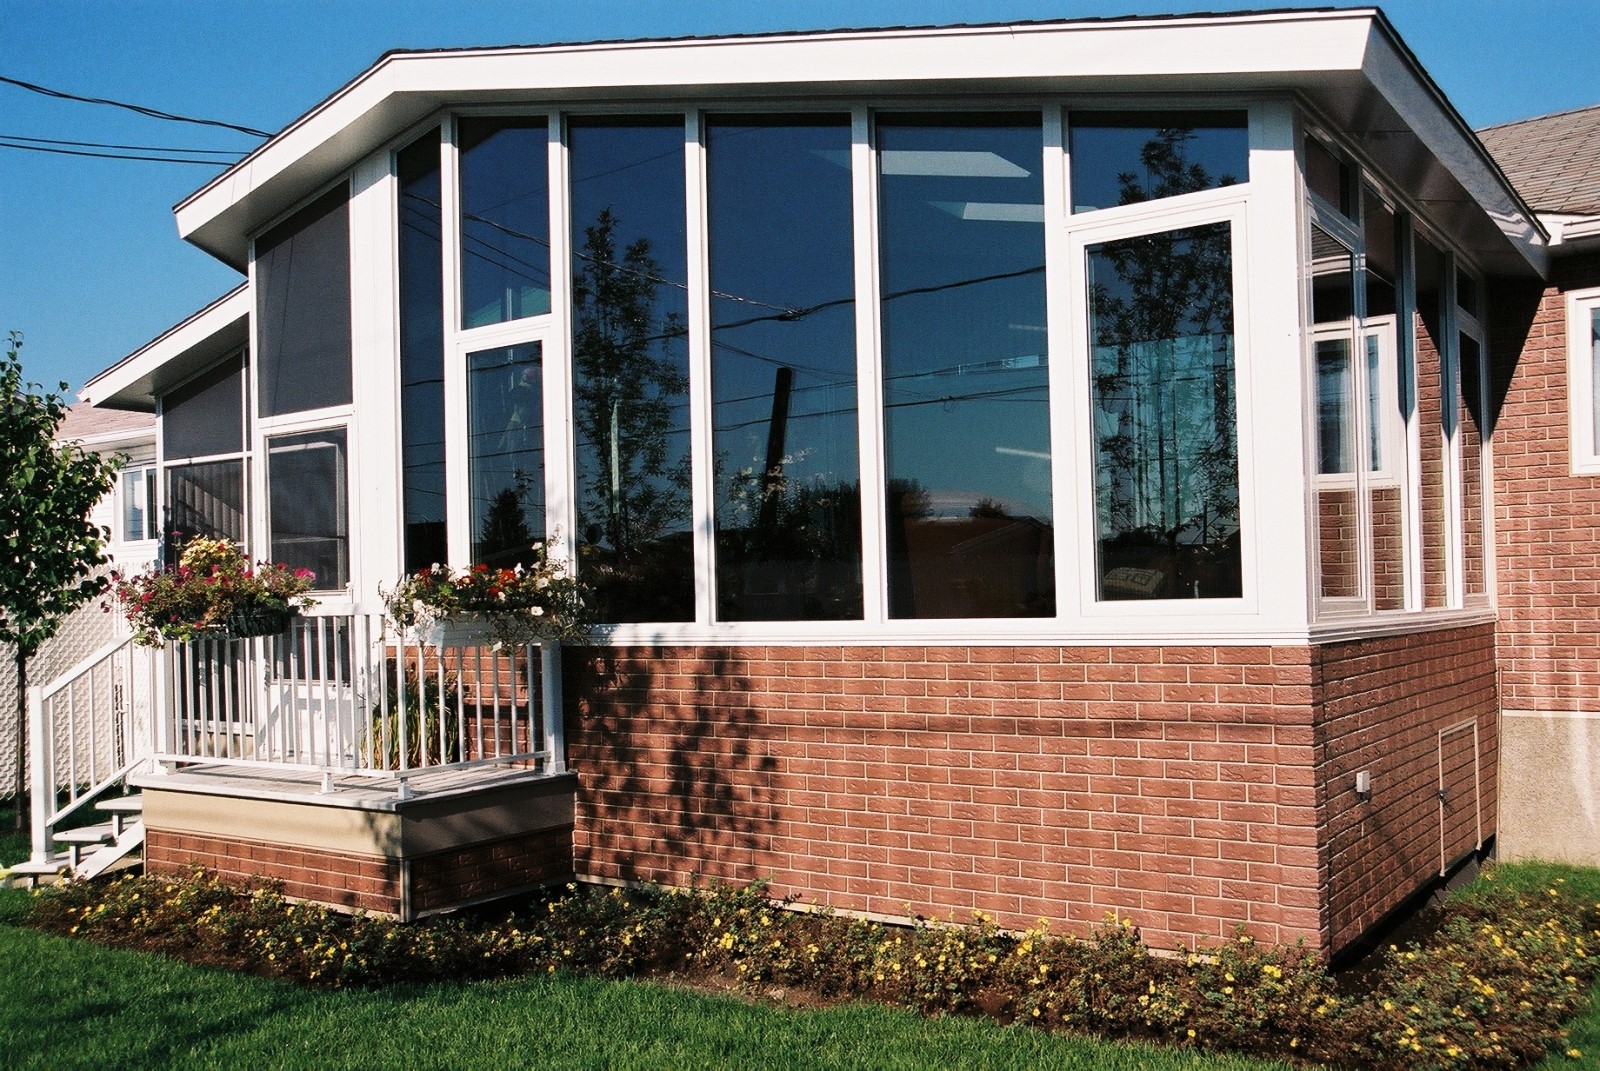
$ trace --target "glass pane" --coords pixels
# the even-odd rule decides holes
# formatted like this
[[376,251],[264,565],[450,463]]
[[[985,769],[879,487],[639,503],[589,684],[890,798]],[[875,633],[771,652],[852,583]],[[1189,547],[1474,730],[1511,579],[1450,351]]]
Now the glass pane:
[[241,545],[245,545],[244,503],[246,480],[246,466],[242,459],[166,467],[166,517],[164,527],[169,561],[175,562],[182,545],[195,536],[226,539]]
[[1463,581],[1465,595],[1483,594],[1486,590],[1486,557],[1482,449],[1485,436],[1483,422],[1484,409],[1480,377],[1482,370],[1482,350],[1477,338],[1464,332],[1459,334],[1459,414],[1457,422],[1462,466]]
[[1311,230],[1312,244],[1312,322],[1317,325],[1350,323],[1354,314],[1354,256],[1344,245],[1320,228],[1313,226]]
[[121,475],[121,492],[122,512],[121,537],[124,541],[133,542],[155,539],[159,534],[157,523],[154,469],[149,467],[125,469]]
[[1078,212],[1169,197],[1248,181],[1248,136],[1246,112],[1165,111],[1161,112],[1074,112],[1070,114],[1070,162],[1073,211]]
[[1318,139],[1308,136],[1304,139],[1305,181],[1309,189],[1347,216],[1353,215],[1353,183],[1351,169]]
[[518,118],[462,118],[458,120],[458,146],[460,158],[462,327],[469,328],[550,313],[548,158],[548,123],[544,117]]
[[1318,452],[1320,474],[1352,473],[1354,469],[1352,462],[1354,429],[1353,390],[1349,338],[1320,339],[1315,345],[1317,381]]
[[347,467],[347,434],[342,427],[268,439],[267,446],[267,470],[271,559],[276,562],[316,573],[315,590],[344,590],[349,581],[349,533]]
[[259,346],[260,413],[267,416],[345,404],[351,401],[350,243],[346,187],[342,184],[255,241],[255,286],[257,293],[257,338]]
[[1398,222],[1395,213],[1369,188],[1365,188],[1363,222],[1365,249],[1366,314],[1368,318],[1394,315],[1396,311],[1396,285],[1399,278],[1400,251]]
[[1366,375],[1368,422],[1368,461],[1370,471],[1377,472],[1383,470],[1384,454],[1383,432],[1385,425],[1385,382],[1383,366],[1381,340],[1376,334],[1369,333],[1364,337],[1367,367]]
[[473,563],[501,567],[534,563],[533,543],[545,539],[544,415],[542,397],[542,345],[534,342],[469,354],[467,376],[469,440],[470,525]]
[[435,129],[398,153],[397,162],[400,189],[398,242],[402,465],[403,469],[404,569],[410,573],[447,560],[443,327],[443,286],[440,192],[440,134]]
[[891,616],[898,618],[1040,617],[1055,613],[1041,162],[1040,116],[888,116],[879,122],[881,304],[887,493],[888,589]]
[[681,117],[661,119],[574,120],[569,130],[573,261],[573,372],[577,531],[581,568],[593,591],[599,619],[611,622],[693,620],[694,578],[689,439],[684,131]]
[[1447,347],[1443,329],[1443,285],[1446,267],[1445,255],[1419,235],[1415,242],[1416,309],[1414,330],[1417,373],[1418,419],[1420,430],[1420,475],[1424,604],[1429,608],[1447,606],[1445,485],[1444,454],[1446,408],[1444,404],[1442,355]]
[[1458,269],[1456,276],[1456,284],[1457,304],[1460,309],[1475,317],[1479,316],[1479,288],[1476,278]]
[[163,396],[161,400],[163,451],[166,458],[183,458],[238,453],[245,449],[244,416],[244,368],[241,356],[235,356],[219,364]]
[[862,609],[860,500],[857,450],[854,288],[849,116],[806,119],[787,116],[780,119],[718,119],[708,125],[708,199],[712,303],[718,619],[725,620],[812,620],[860,618]]
[[1234,352],[1231,238],[1229,224],[1220,223],[1094,245],[1088,249],[1089,295],[1095,463],[1098,597],[1103,600],[1236,597],[1242,594]]

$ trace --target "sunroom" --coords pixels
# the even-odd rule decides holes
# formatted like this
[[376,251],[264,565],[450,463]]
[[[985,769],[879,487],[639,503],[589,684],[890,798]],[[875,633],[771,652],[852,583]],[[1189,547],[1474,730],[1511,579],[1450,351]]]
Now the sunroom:
[[[775,888],[880,915],[967,908],[1086,925],[1107,909],[1132,911],[1157,943],[1188,944],[1243,922],[1267,937],[1337,947],[1492,835],[1495,731],[1486,310],[1497,278],[1543,271],[1543,232],[1378,11],[1367,9],[392,54],[175,209],[182,236],[249,274],[246,288],[193,334],[112,367],[86,389],[97,405],[158,408],[168,543],[207,533],[318,574],[318,606],[286,636],[241,644],[226,671],[169,651],[162,774],[144,777],[152,845],[164,813],[163,866],[222,857],[221,843],[274,844],[259,807],[364,808],[393,781],[398,814],[437,787],[465,814],[477,786],[504,797],[476,851],[568,853],[556,866],[515,875],[682,882],[688,874],[774,879]],[[417,651],[463,720],[455,744],[377,765],[367,680],[398,681],[380,591],[429,564],[524,563],[541,539],[575,567],[603,624],[568,652]],[[472,747],[471,706],[502,685],[527,699],[525,736],[503,723]],[[344,833],[294,842],[296,868],[382,851]],[[421,820],[403,833],[444,852]],[[538,806],[504,795],[531,784]]]

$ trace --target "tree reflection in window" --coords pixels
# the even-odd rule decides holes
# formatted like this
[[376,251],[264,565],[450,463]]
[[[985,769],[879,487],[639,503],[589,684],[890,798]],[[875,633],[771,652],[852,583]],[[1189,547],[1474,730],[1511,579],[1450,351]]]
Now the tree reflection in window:
[[1089,249],[1099,598],[1235,598],[1241,593],[1230,225],[1219,223],[1104,243]]
[[545,508],[541,345],[536,342],[472,353],[468,358],[468,374],[470,518],[473,562],[500,567],[533,563],[532,543],[544,536]]
[[687,388],[685,205],[682,120],[617,119],[574,120],[570,131],[573,238],[573,409],[575,428],[576,510],[581,574],[592,590],[598,619],[610,622],[691,620],[695,616]]

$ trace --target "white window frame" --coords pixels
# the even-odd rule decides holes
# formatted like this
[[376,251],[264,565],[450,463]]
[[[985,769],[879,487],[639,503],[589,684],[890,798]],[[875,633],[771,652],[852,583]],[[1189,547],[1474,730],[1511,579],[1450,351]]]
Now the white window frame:
[[1600,287],[1573,291],[1566,295],[1565,307],[1567,328],[1567,362],[1569,389],[1569,424],[1571,471],[1573,475],[1600,475],[1600,444],[1595,440],[1600,424],[1600,398],[1596,395],[1594,333],[1595,318],[1600,315]]
[[[159,541],[161,533],[159,491],[161,466],[153,460],[131,463],[118,472],[115,500],[115,543],[122,545],[152,544]],[[143,529],[140,535],[131,538],[127,533],[128,510],[135,495],[145,513]],[[132,477],[137,477],[138,490],[131,489]]]

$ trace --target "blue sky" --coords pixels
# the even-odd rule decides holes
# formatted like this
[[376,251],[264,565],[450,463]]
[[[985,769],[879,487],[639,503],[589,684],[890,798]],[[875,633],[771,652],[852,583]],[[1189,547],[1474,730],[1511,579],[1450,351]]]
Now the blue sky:
[[[326,0],[174,2],[170,0],[0,0],[0,75],[84,95],[117,99],[172,112],[276,131],[358,74],[388,49],[868,26],[1098,16],[1227,9],[1227,1],[1154,3],[1077,0],[811,0],[741,0]],[[170,207],[219,171],[214,167],[90,159],[0,148],[0,331],[21,330],[25,373],[48,386],[65,379],[73,388],[237,283],[236,273],[177,239]],[[1482,126],[1600,102],[1600,4],[1592,0],[1398,0],[1382,5],[1403,37],[1471,125]],[[0,135],[243,152],[257,140],[230,131],[147,119],[118,109],[56,100],[0,84]]]

